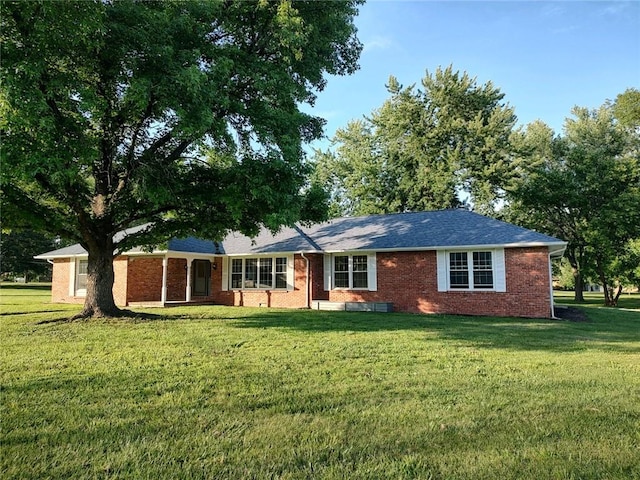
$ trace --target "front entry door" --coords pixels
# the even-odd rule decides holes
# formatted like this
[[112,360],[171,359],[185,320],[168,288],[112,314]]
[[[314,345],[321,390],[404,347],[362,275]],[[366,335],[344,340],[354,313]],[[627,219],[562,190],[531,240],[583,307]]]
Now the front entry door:
[[194,260],[192,267],[193,271],[192,292],[192,296],[208,296],[210,292],[211,265],[209,260]]

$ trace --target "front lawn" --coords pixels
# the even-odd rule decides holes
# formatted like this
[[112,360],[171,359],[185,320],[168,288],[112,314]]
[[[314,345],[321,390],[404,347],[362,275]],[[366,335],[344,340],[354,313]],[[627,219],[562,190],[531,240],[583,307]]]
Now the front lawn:
[[640,478],[640,314],[636,312],[588,308],[589,322],[361,313],[300,311],[202,306],[140,310],[140,318],[68,323],[62,320],[79,310],[79,306],[49,304],[47,292],[4,288],[0,291],[2,418],[0,469],[3,478],[38,479],[46,478],[297,479],[392,479]]
[[[574,291],[554,291],[554,298],[555,302],[561,304],[578,305],[586,307],[600,307],[604,306],[604,292],[584,292],[583,294],[585,302],[581,304],[574,301]],[[618,308],[635,309],[640,310],[640,293],[622,293],[618,302]]]

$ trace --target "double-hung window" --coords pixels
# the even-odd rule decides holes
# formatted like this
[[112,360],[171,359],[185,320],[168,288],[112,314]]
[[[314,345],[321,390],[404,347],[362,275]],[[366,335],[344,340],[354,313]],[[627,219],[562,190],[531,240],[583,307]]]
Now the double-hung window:
[[249,258],[235,258],[231,259],[230,272],[230,285],[232,289],[257,289],[261,290],[284,289],[288,288],[287,278],[288,270],[288,257],[251,257]]
[[474,252],[461,251],[461,252],[448,252],[448,270],[449,288],[454,289],[468,289],[472,290],[489,289],[494,289],[494,265],[492,251],[472,251]]
[[88,260],[84,259],[78,259],[76,267],[75,290],[75,296],[86,296],[87,280],[87,272]]
[[334,284],[335,288],[354,289],[369,289],[369,264],[367,255],[335,255],[333,258],[333,268]]

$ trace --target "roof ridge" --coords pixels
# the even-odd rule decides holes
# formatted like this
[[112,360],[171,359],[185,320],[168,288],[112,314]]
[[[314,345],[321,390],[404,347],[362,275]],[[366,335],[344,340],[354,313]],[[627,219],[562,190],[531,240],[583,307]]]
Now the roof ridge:
[[313,238],[312,238],[305,232],[296,224],[294,224],[293,227],[304,239],[310,243],[312,247],[321,252],[324,251],[316,242]]

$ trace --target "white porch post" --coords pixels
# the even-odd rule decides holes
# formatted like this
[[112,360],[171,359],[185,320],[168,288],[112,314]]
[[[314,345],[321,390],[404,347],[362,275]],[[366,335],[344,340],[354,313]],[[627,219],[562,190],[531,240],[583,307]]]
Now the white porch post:
[[550,299],[551,317],[552,319],[556,319],[555,310],[554,296],[553,283],[553,276],[552,263],[551,254],[549,251],[548,258],[549,280]]
[[162,276],[162,284],[161,297],[161,301],[163,305],[166,303],[167,293],[167,272],[168,260],[166,256],[162,258],[162,269],[163,267]]
[[192,293],[191,284],[191,272],[193,259],[186,258],[186,263],[187,267],[186,272],[186,289],[185,296],[186,302],[190,302],[191,300],[191,291]]

